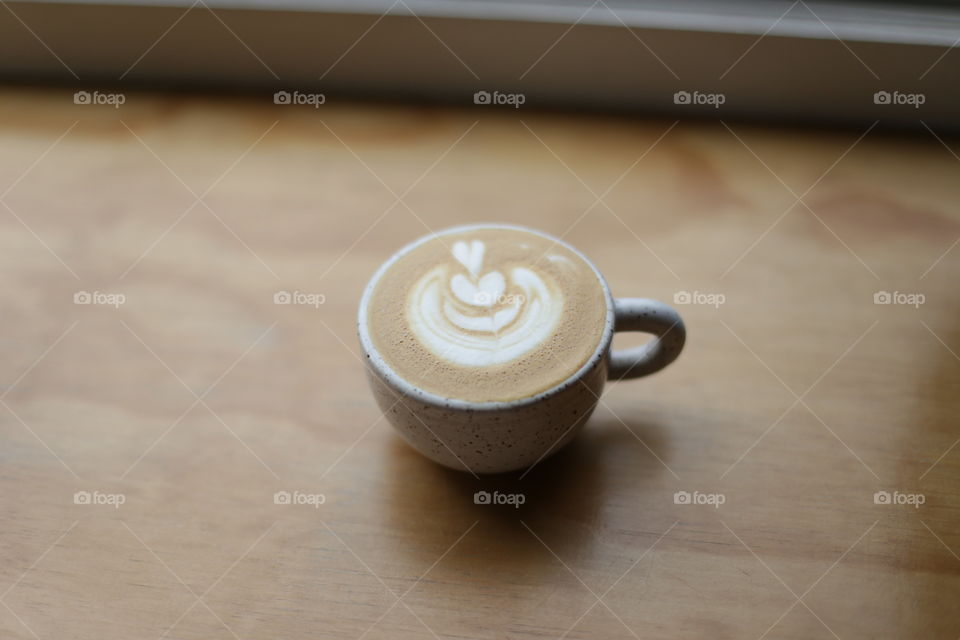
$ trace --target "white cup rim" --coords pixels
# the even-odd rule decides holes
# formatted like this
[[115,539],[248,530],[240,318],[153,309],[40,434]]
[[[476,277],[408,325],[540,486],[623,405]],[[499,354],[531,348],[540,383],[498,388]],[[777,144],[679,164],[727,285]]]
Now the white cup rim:
[[[364,290],[359,307],[358,318],[358,334],[368,365],[388,384],[404,395],[411,396],[422,402],[442,408],[465,411],[492,411],[518,408],[534,404],[555,395],[579,381],[606,355],[611,343],[614,330],[614,302],[608,285],[596,265],[580,251],[562,240],[538,230],[518,225],[502,223],[476,223],[447,228],[420,238],[408,244],[395,253],[377,269]],[[496,401],[478,402],[446,397],[419,388],[402,377],[390,367],[373,344],[367,323],[367,308],[374,289],[385,272],[400,258],[422,244],[438,237],[477,229],[511,229],[531,233],[552,241],[572,252],[585,262],[593,271],[604,293],[606,308],[604,329],[596,349],[581,367],[561,382],[534,395],[509,401]]]

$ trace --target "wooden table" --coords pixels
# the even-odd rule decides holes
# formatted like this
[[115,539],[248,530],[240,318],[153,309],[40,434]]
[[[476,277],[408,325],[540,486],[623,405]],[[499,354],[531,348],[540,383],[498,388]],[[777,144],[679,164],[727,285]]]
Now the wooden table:
[[[495,108],[444,109],[335,103],[318,108],[275,106],[270,97],[194,97],[129,92],[122,107],[75,105],[70,90],[5,90],[0,95],[0,274],[3,286],[0,637],[21,639],[188,638],[957,638],[960,633],[960,329],[960,158],[933,134],[909,138],[869,131],[823,132],[728,124],[592,117]],[[573,445],[523,476],[477,478],[437,467],[411,450],[385,425],[365,385],[353,322],[361,289],[377,265],[403,244],[436,228],[488,219],[524,224],[564,237],[596,260],[616,294],[676,301],[690,331],[686,351],[674,365],[647,380],[611,385],[587,429]],[[473,504],[479,490],[524,494],[522,508]],[[318,305],[273,303],[283,290]],[[275,504],[276,492],[290,492],[292,504]]]

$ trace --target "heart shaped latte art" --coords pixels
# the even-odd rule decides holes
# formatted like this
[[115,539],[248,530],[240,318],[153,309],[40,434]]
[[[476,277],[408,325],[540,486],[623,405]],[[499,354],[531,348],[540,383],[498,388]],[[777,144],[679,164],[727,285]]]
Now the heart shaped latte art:
[[452,260],[429,269],[412,287],[407,302],[406,315],[411,330],[422,345],[440,358],[461,366],[485,367],[510,362],[539,347],[553,334],[563,311],[563,296],[555,282],[535,265],[494,265],[504,267],[483,272],[486,245],[481,240],[457,241],[451,249]]
[[474,239],[468,246],[468,243],[461,241],[455,243],[452,250],[453,255],[468,271],[474,277],[478,274],[482,264],[485,251],[485,246],[483,242]]

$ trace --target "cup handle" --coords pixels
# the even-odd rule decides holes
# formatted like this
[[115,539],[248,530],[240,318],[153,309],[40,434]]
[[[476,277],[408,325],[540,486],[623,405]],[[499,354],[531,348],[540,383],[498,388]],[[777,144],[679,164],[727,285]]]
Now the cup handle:
[[614,299],[614,331],[636,331],[654,334],[655,338],[643,346],[623,350],[611,351],[608,364],[608,379],[617,380],[641,377],[660,370],[672,362],[680,353],[685,343],[686,333],[685,326],[680,316],[674,309],[663,303],[651,299],[635,298]]

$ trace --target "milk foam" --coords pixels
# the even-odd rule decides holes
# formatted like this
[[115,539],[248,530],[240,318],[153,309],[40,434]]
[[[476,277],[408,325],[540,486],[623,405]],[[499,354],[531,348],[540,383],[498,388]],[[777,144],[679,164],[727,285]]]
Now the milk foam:
[[564,382],[591,358],[604,335],[608,312],[606,292],[595,271],[570,248],[556,240],[527,230],[498,226],[477,225],[436,234],[396,256],[370,292],[365,320],[372,342],[388,366],[399,377],[418,388],[442,397],[478,402],[508,401],[529,397]]
[[485,242],[474,239],[454,243],[448,262],[432,266],[410,289],[406,304],[406,319],[413,334],[424,347],[439,358],[456,365],[467,367],[486,367],[503,364],[519,358],[543,345],[556,331],[564,310],[564,297],[560,287],[547,273],[537,269],[536,264],[516,265],[491,265],[495,268],[484,270]]

